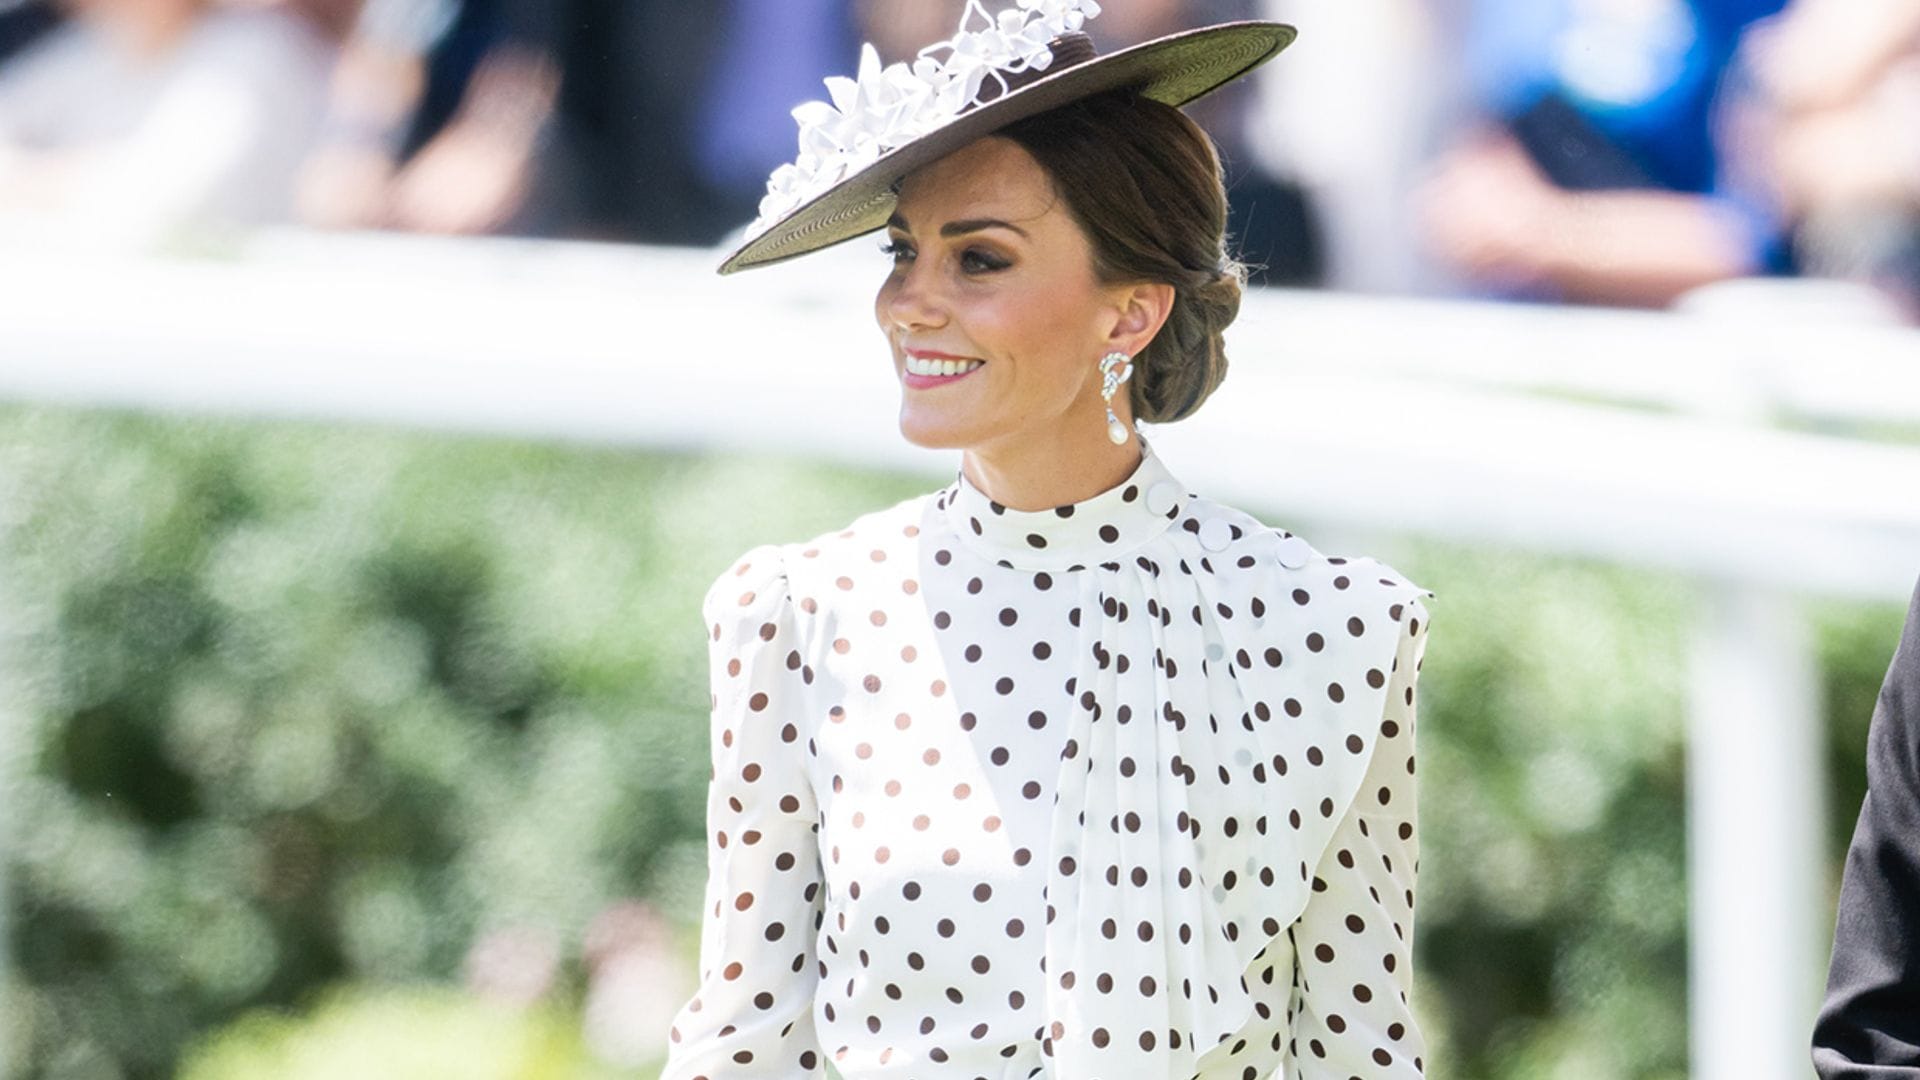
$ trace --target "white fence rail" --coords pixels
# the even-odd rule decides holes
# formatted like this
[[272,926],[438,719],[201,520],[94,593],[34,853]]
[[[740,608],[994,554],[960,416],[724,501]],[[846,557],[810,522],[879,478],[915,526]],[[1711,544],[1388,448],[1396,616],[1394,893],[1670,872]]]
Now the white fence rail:
[[[1190,483],[1247,508],[1299,521],[1578,555],[1683,573],[1704,582],[1712,599],[1696,628],[1689,778],[1693,1075],[1703,1080],[1770,1080],[1808,1075],[1804,1048],[1825,955],[1823,807],[1812,661],[1796,602],[1809,595],[1904,600],[1920,566],[1920,446],[1855,434],[1864,427],[1920,429],[1920,333],[1790,320],[1770,307],[1738,319],[1387,300],[1275,291],[1251,295],[1232,335],[1234,377],[1197,418],[1153,436]],[[865,302],[884,264],[860,245],[723,282],[705,253],[573,245],[315,238],[263,236],[233,261],[88,261],[10,256],[0,263],[0,400],[371,422],[549,438],[759,449],[943,474],[951,460],[905,446],[893,425],[897,399]]]

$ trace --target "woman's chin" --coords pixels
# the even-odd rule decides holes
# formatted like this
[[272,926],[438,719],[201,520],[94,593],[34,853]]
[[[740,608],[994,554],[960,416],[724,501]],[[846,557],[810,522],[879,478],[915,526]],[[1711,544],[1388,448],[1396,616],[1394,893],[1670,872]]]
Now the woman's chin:
[[903,409],[900,418],[900,432],[910,444],[926,449],[941,450],[966,448],[978,441],[969,425],[954,422],[953,418],[921,415],[910,409]]

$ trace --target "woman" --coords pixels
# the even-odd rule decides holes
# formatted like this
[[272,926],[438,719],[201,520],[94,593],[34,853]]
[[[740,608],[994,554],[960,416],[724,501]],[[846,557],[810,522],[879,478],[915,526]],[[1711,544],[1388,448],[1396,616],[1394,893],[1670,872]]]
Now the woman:
[[1418,1075],[1423,1049],[1407,1003],[1414,864],[1413,695],[1426,621],[1421,591],[1376,562],[1322,557],[1299,538],[1187,492],[1132,428],[1191,414],[1225,374],[1220,334],[1239,306],[1240,270],[1225,254],[1219,162],[1205,136],[1174,107],[1266,60],[1293,36],[1288,28],[1253,23],[1207,28],[1096,59],[1078,29],[1093,5],[1023,0],[1021,9],[929,52],[915,68],[882,69],[869,52],[859,81],[830,82],[838,105],[801,108],[803,158],[777,175],[759,223],[723,270],[789,257],[884,225],[892,266],[875,303],[903,390],[901,428],[914,443],[962,450],[956,482],[810,543],[753,550],[707,595],[714,693],[709,879],[700,989],[675,1021],[666,1077],[991,1077],[1129,1078]]

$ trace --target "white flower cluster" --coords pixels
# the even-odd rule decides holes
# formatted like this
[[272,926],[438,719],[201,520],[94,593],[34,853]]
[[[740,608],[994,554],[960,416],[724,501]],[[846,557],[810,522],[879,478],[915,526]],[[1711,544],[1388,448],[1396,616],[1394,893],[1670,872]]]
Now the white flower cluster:
[[1064,34],[1077,31],[1101,10],[1095,0],[1017,0],[1017,6],[990,17],[979,0],[970,0],[956,36],[921,50],[912,64],[898,63],[883,67],[872,45],[863,45],[857,78],[831,77],[825,81],[832,100],[807,102],[792,112],[799,125],[799,155],[795,162],[781,166],[772,175],[749,236],[759,236],[776,221],[890,151],[938,129],[977,103],[989,78],[1002,94],[1008,89],[1007,76],[1048,69],[1054,58],[1048,43]]

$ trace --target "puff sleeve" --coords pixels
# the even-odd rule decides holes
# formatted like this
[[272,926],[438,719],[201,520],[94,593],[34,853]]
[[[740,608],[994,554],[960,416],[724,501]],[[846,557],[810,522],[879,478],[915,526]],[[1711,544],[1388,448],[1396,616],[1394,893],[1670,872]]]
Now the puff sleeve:
[[709,590],[703,608],[709,636],[712,699],[711,730],[712,774],[707,802],[708,874],[703,911],[698,990],[676,1017],[669,1035],[669,1056],[661,1080],[722,1080],[747,1077],[792,1080],[824,1076],[812,1015],[818,966],[813,948],[822,910],[822,874],[817,838],[818,807],[807,775],[804,688],[811,672],[801,660],[804,646],[778,549],[766,546],[750,552]]
[[1368,1078],[1413,1078],[1422,1075],[1425,1050],[1410,1007],[1414,891],[1418,857],[1414,747],[1415,687],[1427,630],[1426,608],[1417,599],[1407,604],[1375,747],[1360,789],[1336,830],[1314,874],[1311,898],[1294,926],[1295,982],[1292,999],[1293,1058],[1301,1080]]

